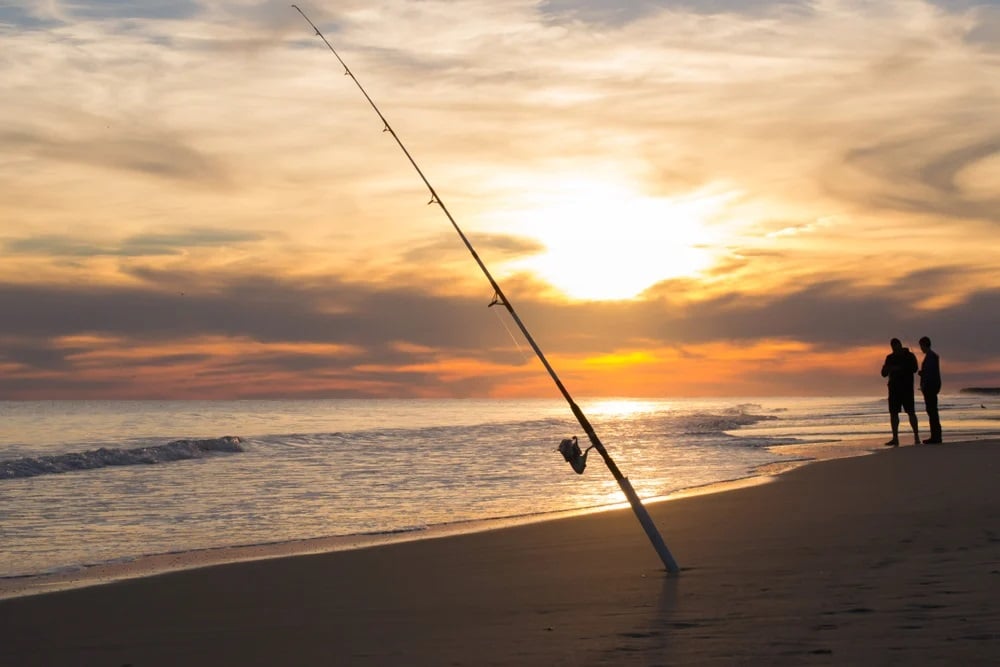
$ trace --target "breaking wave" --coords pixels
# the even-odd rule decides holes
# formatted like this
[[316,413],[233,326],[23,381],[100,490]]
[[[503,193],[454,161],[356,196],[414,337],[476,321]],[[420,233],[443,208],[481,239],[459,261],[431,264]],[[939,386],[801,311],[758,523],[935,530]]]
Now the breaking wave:
[[127,449],[103,448],[81,452],[48,456],[19,458],[0,462],[0,479],[13,479],[96,469],[113,466],[146,465],[173,461],[195,459],[217,452],[235,453],[244,451],[240,438],[233,436],[225,436],[220,438],[197,440],[179,440],[160,445]]
[[717,435],[761,422],[777,420],[778,418],[772,415],[753,414],[740,409],[725,413],[695,412],[677,417],[674,425],[677,431],[686,435]]

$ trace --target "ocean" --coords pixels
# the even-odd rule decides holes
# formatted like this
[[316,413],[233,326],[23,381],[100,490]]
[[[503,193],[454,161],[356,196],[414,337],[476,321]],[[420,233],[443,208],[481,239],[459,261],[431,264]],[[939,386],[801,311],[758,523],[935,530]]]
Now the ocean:
[[[132,401],[0,401],[0,579],[22,579],[139,559],[146,556],[341,537],[347,545],[431,536],[445,527],[455,533],[622,505],[624,496],[597,452],[592,452],[584,475],[575,474],[556,449],[562,439],[576,435],[585,448],[586,437],[562,400],[406,400]],[[614,460],[645,501],[730,481],[758,478],[803,461],[867,454],[889,435],[883,397],[700,399],[599,399],[578,401]],[[1000,396],[942,395],[941,411],[946,441],[1000,436]]]

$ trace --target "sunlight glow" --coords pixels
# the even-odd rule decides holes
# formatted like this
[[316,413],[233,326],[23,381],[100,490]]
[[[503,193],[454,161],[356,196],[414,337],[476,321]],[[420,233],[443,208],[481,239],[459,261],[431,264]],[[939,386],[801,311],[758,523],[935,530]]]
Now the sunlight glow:
[[633,399],[606,399],[586,405],[587,413],[596,416],[605,416],[624,417],[642,413],[651,412],[661,405],[652,401],[648,401]]
[[515,268],[529,270],[570,297],[581,300],[608,300],[633,298],[651,286],[666,279],[695,276],[712,264],[717,237],[708,222],[733,195],[729,194],[698,193],[682,198],[653,197],[639,193],[623,184],[580,178],[562,180],[549,190],[541,201],[536,202],[521,221],[526,233],[538,239],[546,248],[546,252],[517,262]]

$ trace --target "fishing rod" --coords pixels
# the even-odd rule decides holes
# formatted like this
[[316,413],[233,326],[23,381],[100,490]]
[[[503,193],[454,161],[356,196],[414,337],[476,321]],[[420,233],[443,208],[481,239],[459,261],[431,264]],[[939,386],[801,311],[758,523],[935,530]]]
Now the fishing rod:
[[292,4],[334,55],[344,69],[344,74],[352,79],[383,124],[383,131],[390,134],[429,190],[430,198],[428,205],[436,203],[453,227],[487,279],[494,292],[494,297],[489,306],[500,305],[506,309],[546,370],[591,442],[586,451],[581,452],[576,438],[562,440],[559,450],[577,473],[582,474],[585,467],[587,454],[591,448],[596,449],[626,496],[639,521],[668,572],[674,574],[679,573],[679,568],[648,513],[628,479],[624,476],[607,451],[590,422],[564,385],[497,282],[438,194],[381,111],[357,78],[326,37],[299,6]]

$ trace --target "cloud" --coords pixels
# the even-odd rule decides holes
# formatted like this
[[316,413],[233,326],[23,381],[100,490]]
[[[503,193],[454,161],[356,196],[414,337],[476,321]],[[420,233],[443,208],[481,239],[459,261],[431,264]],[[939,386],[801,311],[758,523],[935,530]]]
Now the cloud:
[[1000,132],[971,139],[951,138],[943,131],[853,150],[846,157],[846,164],[878,178],[879,189],[877,193],[868,190],[857,194],[866,197],[866,203],[877,203],[888,208],[924,214],[934,213],[951,218],[965,218],[1000,223],[1000,188],[982,195],[964,192],[956,178],[963,172],[975,168],[978,163],[1000,155]]
[[993,51],[1000,49],[1000,3],[984,4],[975,13],[975,23],[968,32],[966,36],[967,42],[982,48]]
[[320,283],[301,285],[268,277],[199,276],[188,271],[177,273],[148,269],[132,272],[146,282],[147,287],[54,287],[10,285],[0,290],[0,309],[10,313],[9,335],[46,338],[79,335],[121,336],[159,341],[195,336],[248,337],[258,341],[307,343],[324,342],[383,347],[401,339],[418,345],[476,347],[486,335],[487,327],[471,313],[483,315],[486,304],[469,298],[438,297],[410,288],[381,289],[331,278]]
[[[540,253],[544,250],[544,246],[536,240],[500,234],[478,234],[471,241],[477,251],[488,253],[492,256],[501,258],[508,256],[518,257]],[[456,249],[461,247],[462,242],[456,234],[437,237],[432,241],[406,249],[403,257],[407,263],[422,264],[441,260],[443,255],[454,255]]]
[[[0,364],[15,364],[18,370],[4,386],[9,396],[25,377],[47,377],[51,388],[69,387],[73,378],[103,367],[103,374],[151,373],[203,367],[217,383],[231,385],[247,373],[278,394],[305,381],[329,388],[333,377],[340,392],[365,394],[367,386],[413,395],[469,385],[487,394],[536,371],[524,342],[520,353],[482,300],[429,293],[408,287],[375,287],[331,278],[308,285],[249,276],[181,276],[147,270],[147,287],[30,286],[10,285],[0,287],[0,308],[9,318],[0,345]],[[801,364],[810,367],[824,354],[835,359],[842,352],[846,376],[851,377],[858,360],[850,358],[850,350],[878,347],[895,335],[912,343],[921,335],[930,335],[951,363],[987,368],[1000,366],[992,335],[1000,326],[1000,289],[978,290],[960,302],[933,310],[914,308],[907,297],[906,283],[934,284],[950,277],[941,271],[915,273],[903,283],[872,291],[841,283],[820,284],[769,297],[732,294],[680,307],[659,301],[576,304],[543,303],[517,293],[518,312],[545,352],[555,358],[589,358],[642,349],[734,350],[732,373],[740,373],[739,349],[759,347],[765,341],[785,341],[801,346]],[[157,382],[159,392],[179,391],[184,374]],[[664,372],[663,386],[685,382]],[[589,372],[573,363],[573,376],[586,378]]]
[[143,0],[139,2],[132,0],[73,0],[61,3],[64,10],[73,18],[85,20],[134,19],[169,19],[176,20],[194,17],[198,13],[200,4],[192,0]]
[[572,19],[611,26],[620,26],[666,10],[704,14],[759,14],[788,9],[807,10],[811,3],[799,0],[644,0],[629,2],[610,0],[546,0],[539,4],[539,11],[551,19]]
[[148,176],[186,182],[204,187],[216,188],[226,186],[228,179],[225,168],[218,161],[187,145],[177,137],[157,133],[144,136],[124,136],[121,130],[108,128],[101,135],[78,137],[53,137],[30,131],[0,131],[0,144],[22,153],[34,154],[41,159],[67,162],[80,165],[88,165],[133,172]]
[[1000,2],[996,0],[932,0],[932,4],[946,10],[958,12],[965,12],[971,9],[976,9],[995,8],[1000,6]]
[[228,247],[261,241],[266,237],[259,233],[220,229],[200,229],[180,230],[164,233],[144,233],[125,238],[117,243],[98,243],[87,239],[65,235],[43,235],[11,239],[1,244],[5,251],[16,255],[38,255],[52,257],[99,257],[103,256],[144,257],[161,255],[178,256],[191,249],[202,248]]
[[7,27],[24,30],[42,30],[51,28],[59,24],[58,22],[45,17],[39,13],[35,3],[25,3],[21,4],[15,3],[0,5],[0,34],[6,32]]
[[72,365],[67,358],[73,354],[75,350],[71,348],[53,346],[47,341],[33,341],[29,339],[20,339],[16,337],[4,340],[0,353],[0,361],[29,367],[36,370],[60,372],[72,372]]

